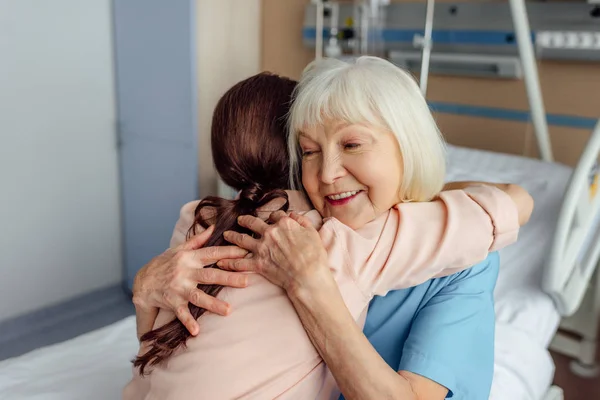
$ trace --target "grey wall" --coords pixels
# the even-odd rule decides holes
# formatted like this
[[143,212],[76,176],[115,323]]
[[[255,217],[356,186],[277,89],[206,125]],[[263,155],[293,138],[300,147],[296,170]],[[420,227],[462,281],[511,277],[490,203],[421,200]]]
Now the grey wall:
[[50,305],[99,288],[117,284],[122,280],[117,152],[114,129],[115,121],[111,13],[110,0],[0,0],[0,320]]

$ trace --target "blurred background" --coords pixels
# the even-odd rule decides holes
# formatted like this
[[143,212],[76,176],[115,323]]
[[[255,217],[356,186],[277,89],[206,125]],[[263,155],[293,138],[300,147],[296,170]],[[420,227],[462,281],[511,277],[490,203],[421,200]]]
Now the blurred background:
[[[0,0],[0,281],[0,359],[16,356],[44,345],[60,342],[120,320],[133,313],[128,295],[136,270],[166,248],[181,206],[190,200],[228,191],[218,181],[210,154],[210,124],[212,111],[219,97],[237,81],[264,70],[298,79],[304,67],[315,58],[317,5],[308,0],[86,0]],[[530,112],[530,107],[507,1],[460,2],[439,0],[436,6],[433,31],[434,46],[426,95],[444,136],[452,145],[535,158],[540,156]],[[600,7],[592,1],[527,1],[542,95],[555,162],[575,168],[600,114]],[[373,27],[381,29],[378,41],[367,44],[372,53],[384,56],[419,75],[421,47],[417,43],[425,23],[425,1],[392,0]],[[350,56],[360,50],[360,24],[353,1],[340,1],[324,10],[324,53]],[[600,398],[600,384],[595,380],[576,378],[569,370],[567,357],[558,356],[556,381],[569,393],[567,399]],[[56,321],[78,321],[68,330]]]

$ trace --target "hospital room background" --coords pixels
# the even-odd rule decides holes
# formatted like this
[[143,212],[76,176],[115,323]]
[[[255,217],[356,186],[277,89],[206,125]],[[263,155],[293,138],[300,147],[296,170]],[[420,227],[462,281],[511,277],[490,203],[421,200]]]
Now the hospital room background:
[[[210,156],[210,116],[218,98],[237,81],[264,70],[297,79],[310,60],[323,55],[348,56],[373,51],[408,69],[417,77],[449,146],[448,180],[476,179],[520,183],[533,194],[537,208],[517,243],[501,252],[501,271],[496,290],[496,360],[492,398],[508,400],[600,399],[598,336],[600,312],[600,280],[596,271],[600,254],[598,176],[600,97],[600,4],[598,0],[540,1],[440,1],[182,0],[0,0],[0,399],[45,399],[116,398],[130,376],[130,360],[138,349],[130,290],[135,271],[166,249],[181,204],[211,194],[232,195],[218,180]],[[379,42],[368,42],[370,34],[378,35]]]

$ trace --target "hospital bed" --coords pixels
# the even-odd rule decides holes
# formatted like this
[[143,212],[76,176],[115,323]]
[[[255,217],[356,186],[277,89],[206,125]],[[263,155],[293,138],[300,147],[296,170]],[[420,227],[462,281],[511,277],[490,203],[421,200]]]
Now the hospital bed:
[[[496,309],[495,371],[491,399],[538,399],[551,400],[563,398],[562,389],[552,385],[554,366],[547,348],[576,358],[571,364],[572,373],[585,377],[597,377],[598,367],[595,360],[600,313],[600,279],[597,272],[600,255],[600,197],[597,193],[598,177],[598,159],[600,152],[600,119],[597,124],[574,170],[554,162],[540,87],[526,6],[524,0],[509,0],[510,8],[538,147],[542,161],[484,151],[450,148],[449,180],[481,180],[519,183],[531,193],[535,201],[535,209],[530,221],[521,231],[519,242],[501,252],[501,269],[495,293]],[[427,0],[424,36],[419,41],[422,47],[421,75],[420,80],[422,92],[426,95],[432,43],[433,11],[435,0]],[[561,327],[581,337],[576,339],[572,335],[557,331]]]
[[[518,183],[534,196],[536,206],[530,221],[521,231],[518,242],[500,252],[501,268],[495,292],[497,322],[495,368],[491,399],[530,400],[563,400],[562,390],[552,385],[554,367],[548,348],[570,354],[578,359],[576,370],[590,375],[594,373],[594,359],[600,302],[600,281],[595,273],[600,252],[599,220],[600,196],[595,194],[589,178],[600,149],[600,121],[575,169],[551,161],[552,157],[542,103],[532,107],[538,140],[543,160],[537,160],[518,156],[450,146],[448,150],[448,180],[481,180]],[[38,399],[51,400],[119,398],[121,390],[131,376],[130,361],[137,350],[134,316],[130,316],[113,324],[66,341],[35,350],[27,354],[0,362],[0,399]],[[533,68],[524,68],[530,102],[541,102],[534,63]],[[583,340],[575,341],[555,332],[562,326],[583,334]],[[431,20],[425,32],[424,48],[430,39]],[[522,1],[513,0],[515,13],[519,14]],[[527,32],[527,26],[516,27],[517,36]],[[523,64],[534,61],[531,54],[522,58]],[[521,52],[532,52],[524,40]],[[520,24],[527,24],[526,14],[521,13]]]

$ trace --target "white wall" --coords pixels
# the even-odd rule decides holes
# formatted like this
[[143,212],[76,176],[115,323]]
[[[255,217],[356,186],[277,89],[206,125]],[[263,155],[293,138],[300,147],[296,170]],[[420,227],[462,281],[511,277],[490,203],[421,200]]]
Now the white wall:
[[97,288],[119,283],[122,275],[120,240],[117,155],[114,128],[115,117],[110,0],[0,0],[0,320],[53,304]]
[[199,177],[200,197],[217,194],[217,175],[213,165],[210,144],[210,129],[213,110],[220,97],[232,86],[241,80],[260,72],[261,28],[261,0],[196,0],[197,54],[199,121]]

